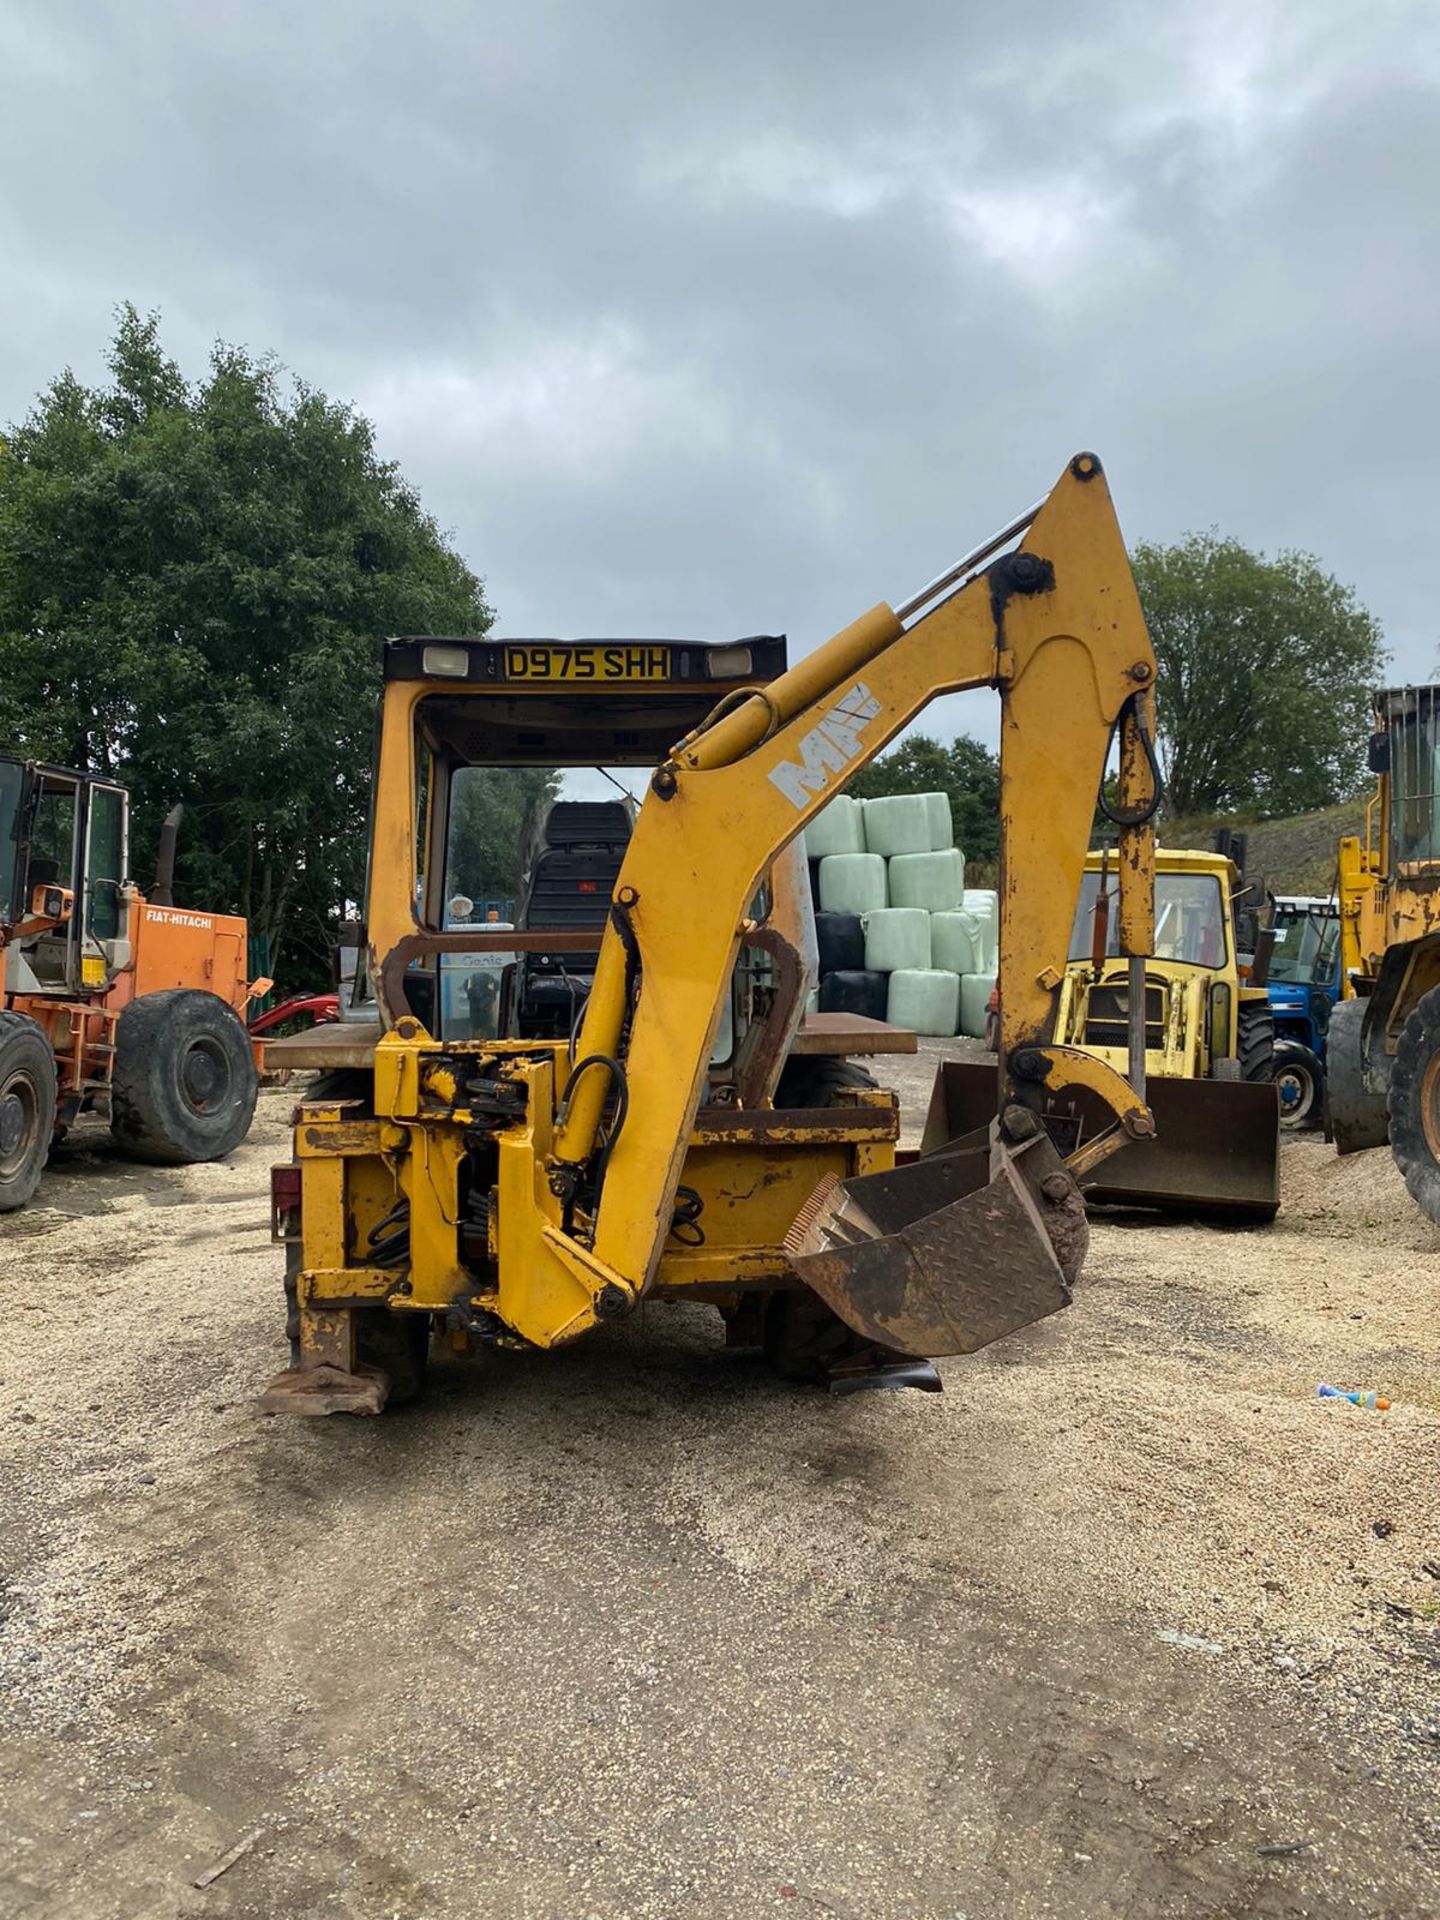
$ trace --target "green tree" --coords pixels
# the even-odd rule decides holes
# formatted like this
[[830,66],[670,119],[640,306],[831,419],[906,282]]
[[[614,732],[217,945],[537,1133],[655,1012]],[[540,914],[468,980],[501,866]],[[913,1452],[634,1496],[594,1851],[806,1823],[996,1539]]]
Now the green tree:
[[896,794],[943,791],[950,799],[957,843],[970,861],[993,862],[998,856],[999,826],[999,759],[972,737],[961,735],[946,745],[926,735],[914,735],[872,763],[850,782],[847,789],[856,798],[873,798]]
[[360,895],[381,639],[396,632],[484,632],[492,618],[481,584],[449,546],[393,465],[378,459],[370,423],[261,358],[218,344],[205,380],[192,385],[161,348],[158,319],[123,307],[109,356],[110,382],[90,389],[66,371],[0,444],[0,742],[7,748],[118,774],[134,787],[133,871],[146,881],[161,815],[183,800],[177,898],[242,913],[284,950],[287,985],[319,976],[337,906]]
[[551,769],[516,767],[478,768],[461,769],[452,781],[447,856],[446,892],[450,896],[460,892],[475,901],[517,897],[525,859],[532,847],[544,810],[560,791],[561,775]]
[[1134,570],[1157,659],[1159,745],[1167,780],[1167,808],[1173,816],[1224,811],[1271,817],[1319,809],[1353,794],[1364,781],[1369,689],[1379,680],[1386,656],[1380,627],[1349,588],[1326,573],[1311,556],[1286,551],[1271,560],[1211,531],[1168,546],[1141,544],[1133,554]]

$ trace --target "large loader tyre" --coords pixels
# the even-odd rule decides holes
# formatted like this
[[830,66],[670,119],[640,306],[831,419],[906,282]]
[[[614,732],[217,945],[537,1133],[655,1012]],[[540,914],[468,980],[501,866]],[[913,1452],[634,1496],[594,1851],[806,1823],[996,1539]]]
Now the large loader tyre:
[[[826,1383],[832,1366],[855,1354],[866,1343],[808,1287],[772,1292],[765,1304],[763,1323],[763,1351],[770,1368],[783,1379],[814,1384]],[[843,1088],[874,1088],[877,1082],[865,1067],[840,1055],[792,1056],[781,1073],[774,1100],[776,1108],[819,1109],[840,1104],[837,1096]]]
[[839,1104],[837,1095],[841,1089],[857,1088],[874,1089],[878,1084],[869,1071],[857,1061],[835,1055],[801,1055],[789,1059],[781,1073],[774,1098],[776,1108],[819,1109]]
[[1275,1079],[1275,1032],[1273,1015],[1268,1004],[1258,1002],[1242,1003],[1239,1009],[1237,1025],[1237,1050],[1242,1080],[1268,1085]]
[[1388,1103],[1391,1149],[1413,1200],[1430,1219],[1440,1224],[1440,989],[1432,989],[1420,998],[1399,1032],[1389,1090]]
[[111,1127],[118,1144],[133,1156],[163,1164],[188,1164],[219,1159],[233,1150],[247,1136],[254,1113],[258,1087],[249,1038],[238,1016],[219,996],[197,989],[172,989],[143,996],[126,1007],[117,1024],[111,1096]]
[[1324,1089],[1324,1070],[1319,1059],[1312,1050],[1295,1041],[1278,1040],[1274,1049],[1274,1080],[1279,1092],[1281,1125],[1288,1130],[1297,1132],[1316,1128],[1320,1124]]
[[429,1314],[417,1312],[395,1312],[382,1308],[357,1309],[355,1319],[355,1358],[362,1364],[378,1367],[386,1373],[390,1383],[386,1403],[387,1407],[411,1404],[422,1396],[428,1376],[431,1323]]
[[1374,1089],[1368,1074],[1362,1030],[1369,1002],[1357,997],[1340,1002],[1332,1010],[1326,1033],[1325,1089],[1325,1131],[1341,1155],[1385,1145],[1389,1136],[1390,1123],[1385,1092]]
[[37,1188],[54,1136],[57,1099],[57,1068],[52,1046],[40,1026],[26,1015],[0,1011],[0,1212],[15,1211],[28,1203]]

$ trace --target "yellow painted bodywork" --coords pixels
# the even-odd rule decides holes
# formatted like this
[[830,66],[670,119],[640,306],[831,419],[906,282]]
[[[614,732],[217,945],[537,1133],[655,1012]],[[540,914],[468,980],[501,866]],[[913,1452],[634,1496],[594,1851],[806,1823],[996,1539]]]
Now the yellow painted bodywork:
[[[564,1226],[566,1181],[594,1159],[612,1074],[590,1067],[559,1111],[571,1060],[564,1042],[437,1042],[415,1018],[396,1019],[375,1051],[373,1119],[302,1108],[295,1149],[302,1176],[301,1316],[324,1320],[323,1337],[300,1346],[345,1361],[332,1324],[364,1301],[446,1315],[451,1325],[549,1348],[649,1294],[714,1296],[790,1280],[781,1243],[823,1178],[881,1170],[893,1164],[898,1117],[891,1094],[863,1094],[825,1114],[791,1115],[762,1105],[739,1117],[700,1107],[723,997],[760,883],[819,808],[938,695],[989,684],[1002,697],[1000,935],[1002,1057],[1055,1039],[1057,1001],[1094,808],[1112,732],[1128,711],[1153,726],[1154,660],[1105,479],[1088,455],[1061,476],[1019,549],[1054,571],[1048,587],[1013,592],[999,605],[988,577],[979,576],[907,624],[881,605],[761,691],[732,697],[726,714],[679,743],[654,777],[629,843],[614,897],[641,957],[640,991],[627,1020],[627,951],[615,925],[607,927],[573,1059],[623,1055],[630,1114],[608,1157],[597,1210]],[[366,925],[377,962],[417,931],[414,878],[429,832],[417,832],[417,711],[428,697],[492,699],[487,687],[446,680],[390,680],[384,688]],[[474,1127],[496,1148],[486,1272],[461,1262],[459,1195]],[[1152,836],[1145,827],[1124,835],[1120,927],[1135,952],[1149,950]],[[523,1112],[501,1125],[465,1109],[463,1075],[481,1067],[523,1091]],[[366,1261],[366,1236],[400,1198],[409,1203],[409,1262],[378,1271]],[[1088,1060],[1067,1069],[1096,1085],[1119,1117],[1137,1106],[1119,1074]],[[1143,802],[1147,778],[1130,721],[1122,741],[1122,791]],[[702,1201],[703,1246],[688,1245],[673,1225],[682,1189]],[[1038,1105],[1038,1091],[1002,1073],[1003,1099]],[[1066,1051],[1059,1047],[1049,1092],[1066,1083]]]
[[[1210,851],[1160,848],[1153,854],[1156,874],[1211,874],[1219,883],[1224,914],[1225,958],[1221,966],[1208,968],[1153,955],[1145,960],[1146,985],[1163,987],[1164,1014],[1159,1045],[1145,1048],[1146,1078],[1211,1078],[1216,1057],[1233,1057],[1237,1052],[1239,1009],[1242,1002],[1265,1002],[1265,989],[1247,987],[1239,975],[1231,900],[1240,880],[1233,863],[1225,856]],[[1056,1034],[1068,1045],[1080,1049],[1123,1075],[1129,1062],[1126,1046],[1094,1046],[1086,1041],[1092,993],[1098,987],[1126,990],[1128,983],[1125,960],[1107,958],[1097,978],[1090,960],[1070,960],[1060,992]],[[1226,987],[1224,1025],[1212,1032],[1213,989],[1217,984]],[[1103,857],[1097,852],[1086,857],[1086,872],[1100,873]]]
[[1409,862],[1395,860],[1391,829],[1393,808],[1391,775],[1382,772],[1366,811],[1364,837],[1346,836],[1339,840],[1337,868],[1343,998],[1384,994],[1384,1020],[1376,1030],[1384,1055],[1393,1056],[1399,1033],[1420,998],[1440,982],[1440,860]]

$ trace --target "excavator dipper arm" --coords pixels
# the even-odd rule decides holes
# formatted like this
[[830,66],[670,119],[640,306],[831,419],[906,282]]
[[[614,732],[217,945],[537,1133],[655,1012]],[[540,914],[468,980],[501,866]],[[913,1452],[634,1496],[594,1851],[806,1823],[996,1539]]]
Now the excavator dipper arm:
[[[569,1274],[574,1292],[548,1287],[553,1324],[524,1328],[546,1345],[645,1293],[664,1247],[730,970],[747,928],[747,913],[767,867],[822,806],[936,696],[991,684],[1001,695],[1000,1114],[987,1195],[1003,1185],[1015,1209],[1031,1208],[1040,1182],[1061,1168],[1032,1115],[1066,1080],[1065,1049],[1049,1047],[1098,788],[1113,735],[1120,731],[1118,790],[1121,951],[1149,951],[1153,877],[1154,764],[1142,749],[1151,723],[1155,663],[1100,462],[1085,453],[1076,457],[1030,521],[1020,546],[954,586],[908,621],[886,604],[877,606],[762,691],[737,695],[676,748],[656,773],[629,845],[555,1131],[549,1178],[557,1193],[573,1193],[582,1173],[600,1175],[594,1213],[581,1233],[546,1227],[544,1257]],[[961,1351],[967,1342],[943,1312],[874,1314],[805,1268],[806,1256],[833,1247],[836,1210],[816,1195],[794,1264],[856,1327],[918,1352]],[[1144,1107],[1114,1075],[1108,1104],[1143,1129]],[[604,1139],[602,1115],[622,1079],[627,1114],[617,1135]],[[1073,1218],[1058,1284],[1076,1264]],[[1018,1192],[1011,1163],[1019,1153],[1032,1171]]]

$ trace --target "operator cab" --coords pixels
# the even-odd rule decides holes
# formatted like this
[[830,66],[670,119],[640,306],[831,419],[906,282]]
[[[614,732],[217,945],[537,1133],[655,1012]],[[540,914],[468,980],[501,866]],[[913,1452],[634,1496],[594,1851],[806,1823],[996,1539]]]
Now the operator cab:
[[4,984],[9,992],[67,994],[100,987],[130,957],[124,892],[128,882],[128,795],[123,788],[84,772],[0,756],[0,919],[7,931]]
[[[761,636],[716,646],[687,641],[519,641],[404,639],[387,643],[385,681],[424,681],[413,708],[414,878],[403,983],[403,1002],[436,1038],[565,1040],[579,1027],[616,884],[650,772],[725,699],[765,684],[786,669],[784,637]],[[735,1012],[732,998],[716,1048],[729,1052]],[[386,885],[372,855],[368,898]],[[474,951],[461,951],[458,935],[472,930],[482,938]],[[751,960],[758,974],[770,963],[747,949],[737,980]],[[555,934],[553,949],[535,936]]]
[[1340,929],[1338,907],[1333,899],[1291,896],[1278,898],[1275,907],[1275,941],[1268,974],[1268,984],[1302,987],[1328,986],[1338,980]]

